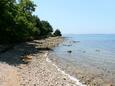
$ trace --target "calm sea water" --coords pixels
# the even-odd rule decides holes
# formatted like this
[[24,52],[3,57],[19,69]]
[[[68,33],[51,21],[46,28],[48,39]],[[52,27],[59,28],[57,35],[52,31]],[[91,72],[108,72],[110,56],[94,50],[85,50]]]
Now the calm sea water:
[[[59,45],[59,47],[54,48],[55,54],[56,55],[60,58],[67,60],[73,64],[77,67],[77,66],[81,68],[81,69],[85,69],[82,71],[95,73],[94,70],[99,72],[98,73],[98,74],[101,73],[99,74],[103,73],[105,79],[106,78],[110,79],[115,82],[114,79],[115,81],[115,36],[114,34],[110,34],[106,35],[102,34],[98,35],[100,34],[91,35],[93,34],[83,34],[81,35],[65,35],[66,39],[65,37],[66,41],[65,42]],[[67,51],[72,51],[72,53],[68,53]]]

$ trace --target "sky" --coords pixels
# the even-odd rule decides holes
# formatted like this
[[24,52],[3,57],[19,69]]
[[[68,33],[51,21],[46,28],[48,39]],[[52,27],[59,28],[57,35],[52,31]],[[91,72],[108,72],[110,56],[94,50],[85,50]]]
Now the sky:
[[33,0],[35,4],[37,4],[36,10],[34,14],[38,15],[38,16],[41,20],[45,20],[49,21],[51,25],[52,25],[54,29],[60,29],[64,35],[65,33],[70,34],[114,34],[115,32],[115,0]]

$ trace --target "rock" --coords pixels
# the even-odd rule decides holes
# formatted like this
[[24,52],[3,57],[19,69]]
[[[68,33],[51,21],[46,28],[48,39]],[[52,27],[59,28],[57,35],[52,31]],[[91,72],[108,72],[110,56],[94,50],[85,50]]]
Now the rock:
[[65,80],[66,80],[66,78],[62,78]]
[[86,51],[83,51],[83,53],[86,53]]
[[22,61],[27,63],[32,61],[32,56],[28,55],[27,56],[23,56],[21,59]]
[[100,50],[96,49],[96,52],[100,52]]
[[71,53],[73,52],[70,50],[66,52]]
[[73,41],[73,43],[79,43],[81,41]]

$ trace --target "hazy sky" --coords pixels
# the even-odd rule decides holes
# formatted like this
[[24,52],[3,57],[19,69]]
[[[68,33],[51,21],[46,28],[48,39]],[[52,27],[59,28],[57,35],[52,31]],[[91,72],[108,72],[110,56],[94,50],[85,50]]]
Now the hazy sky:
[[42,20],[48,20],[54,28],[59,28],[64,33],[73,33],[82,34],[87,33],[85,34],[92,33],[115,33],[115,0],[32,0],[39,6],[36,9],[36,10],[35,14],[39,16]]

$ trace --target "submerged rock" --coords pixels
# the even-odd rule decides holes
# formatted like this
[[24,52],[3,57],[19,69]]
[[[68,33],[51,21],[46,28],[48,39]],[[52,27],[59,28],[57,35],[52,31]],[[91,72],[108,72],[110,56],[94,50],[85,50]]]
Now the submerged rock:
[[100,52],[100,50],[96,49],[96,52]]
[[63,44],[63,46],[69,46],[67,47],[73,46],[68,44],[69,45],[65,44]]
[[81,41],[73,41],[73,43],[79,43]]
[[83,53],[86,53],[86,51],[83,51]]
[[73,52],[70,50],[66,52],[71,53]]

